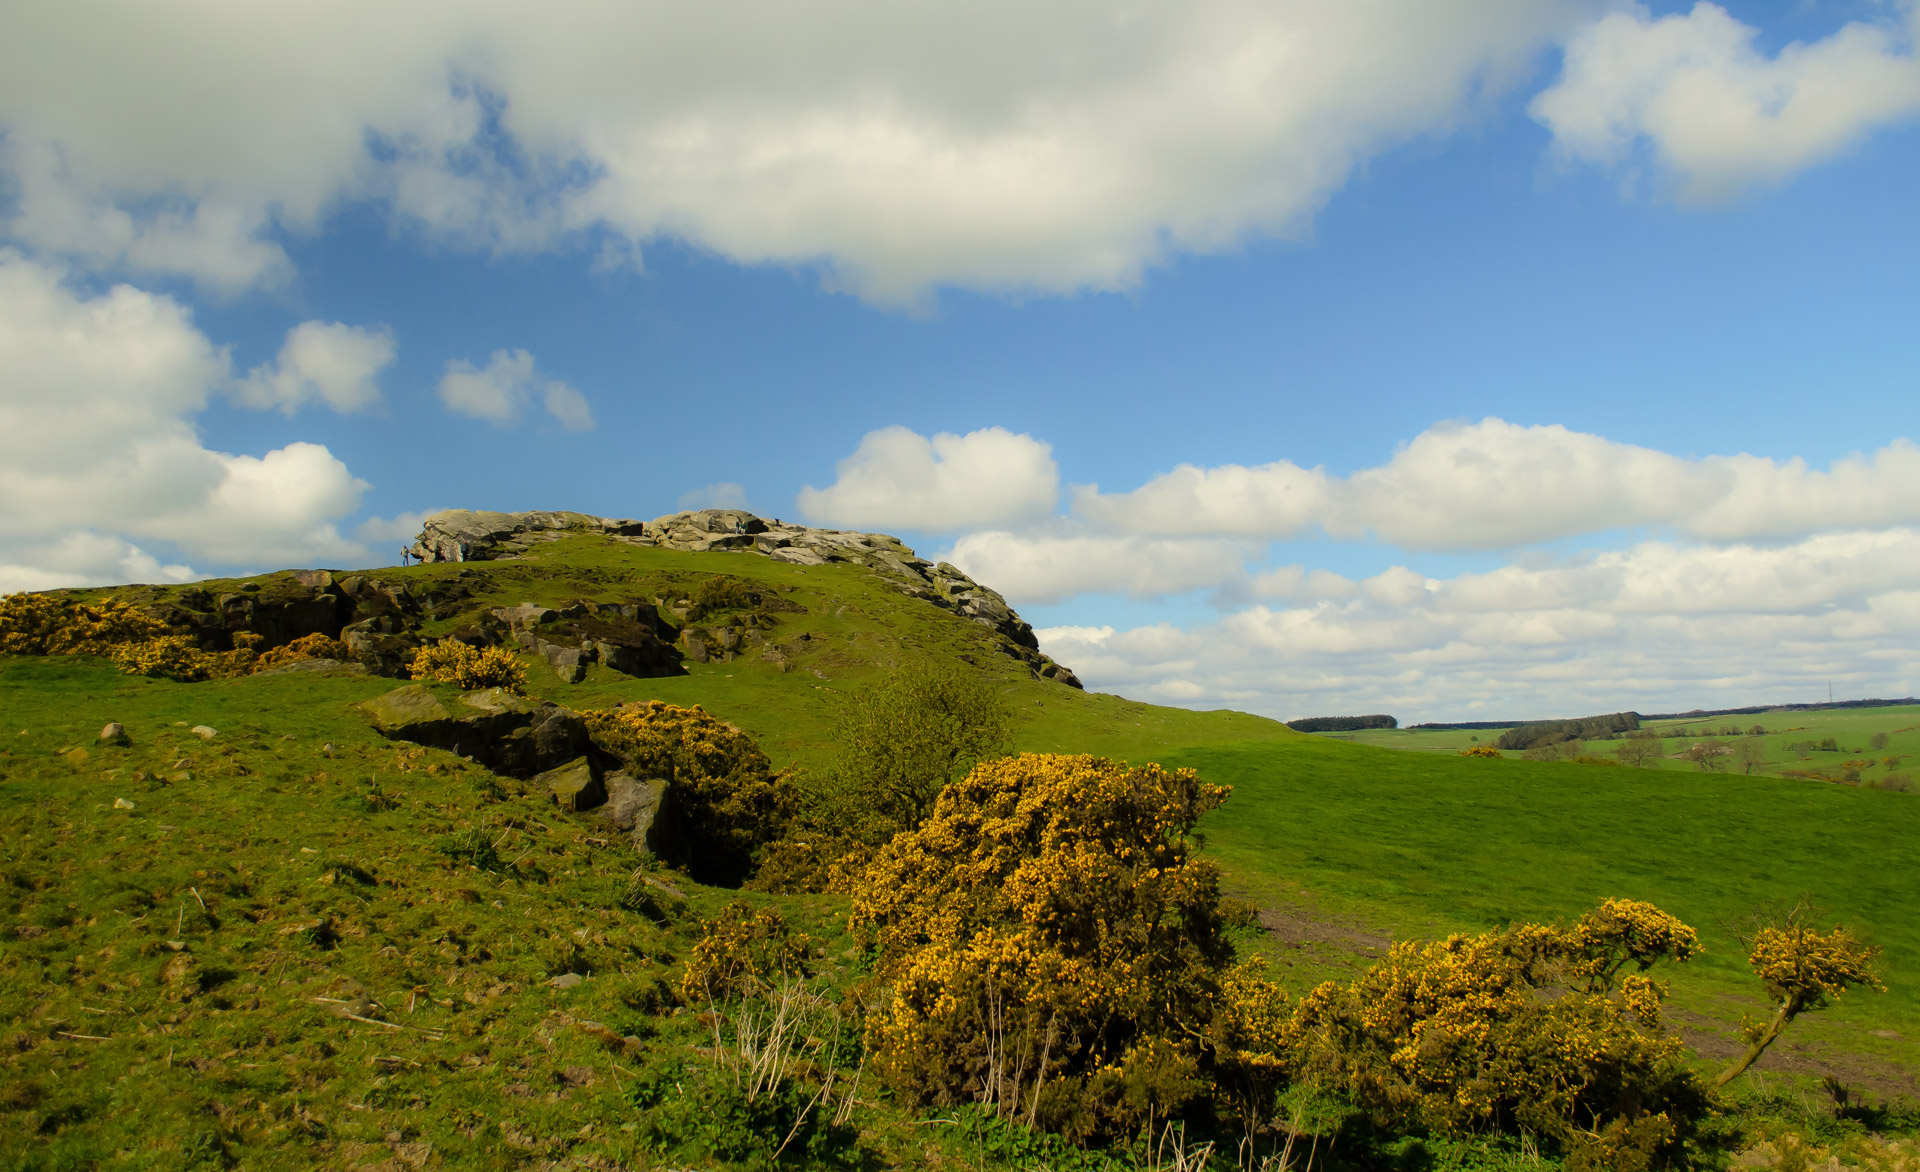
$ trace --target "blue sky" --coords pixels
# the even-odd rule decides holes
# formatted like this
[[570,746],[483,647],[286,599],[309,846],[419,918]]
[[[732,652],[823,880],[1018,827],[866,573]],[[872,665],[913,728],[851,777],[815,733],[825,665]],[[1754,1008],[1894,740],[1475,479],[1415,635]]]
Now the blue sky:
[[1385,709],[1410,720],[1806,699],[1816,690],[1903,696],[1920,684],[1920,458],[1911,447],[1920,282],[1920,75],[1912,4],[1619,5],[1515,0],[1353,7],[1075,3],[1050,10],[840,5],[797,32],[788,7],[750,3],[711,21],[666,6],[565,4],[538,15],[420,2],[400,31],[381,7],[125,6],[120,22],[15,13],[0,27],[0,423],[1,589],[158,579],[298,564],[387,564],[421,510],[563,508],[649,518],[694,502],[895,533],[1002,589],[1093,686],[1159,701],[1292,715]]

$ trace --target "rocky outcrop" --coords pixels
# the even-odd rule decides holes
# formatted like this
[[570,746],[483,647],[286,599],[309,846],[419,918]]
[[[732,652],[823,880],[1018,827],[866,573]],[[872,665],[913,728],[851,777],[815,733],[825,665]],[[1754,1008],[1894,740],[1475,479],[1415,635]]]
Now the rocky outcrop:
[[673,632],[650,603],[613,604],[578,601],[558,609],[530,604],[492,609],[491,615],[506,626],[512,640],[524,649],[544,657],[565,682],[579,682],[589,664],[600,663],[624,674],[647,679],[682,674],[682,653],[661,635]]
[[[756,554],[797,565],[851,564],[865,567],[905,594],[989,627],[1002,636],[1007,653],[1025,662],[1037,676],[1078,688],[1082,685],[1073,672],[1040,652],[1032,629],[997,592],[978,583],[948,562],[930,563],[893,536],[817,528],[769,520],[741,510],[711,509],[672,514],[644,522],[551,511],[502,513],[455,510],[428,517],[410,552],[425,562],[498,560],[518,556],[539,544],[571,534],[599,535],[629,544],[693,552],[734,551]],[[703,663],[713,650],[702,636],[687,639],[687,657]]]
[[409,684],[360,704],[382,736],[455,752],[497,773],[523,778],[558,768],[589,753],[591,746],[581,715],[569,709],[516,696],[497,688],[462,693],[449,704],[424,685]]

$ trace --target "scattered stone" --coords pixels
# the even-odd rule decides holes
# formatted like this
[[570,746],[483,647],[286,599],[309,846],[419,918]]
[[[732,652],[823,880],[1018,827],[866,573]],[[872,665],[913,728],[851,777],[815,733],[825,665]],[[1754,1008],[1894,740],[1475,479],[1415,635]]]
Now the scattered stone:
[[135,808],[135,803],[124,798],[116,798],[113,804],[113,808],[119,810],[131,810]]
[[321,749],[321,755],[326,758],[331,759],[336,751],[332,742],[325,742]]
[[190,730],[192,734],[204,740],[211,740],[217,736],[217,730],[207,725],[195,725]]
[[65,751],[62,755],[69,764],[76,766],[84,764],[90,756],[88,749],[77,747]]
[[566,764],[542,773],[530,780],[534,786],[546,786],[556,803],[568,810],[581,811],[600,806],[606,801],[607,793],[587,756],[583,755]]
[[551,979],[550,984],[557,989],[571,989],[583,983],[584,978],[576,973],[563,973]]
[[560,1072],[560,1079],[568,1088],[577,1088],[593,1085],[597,1080],[597,1074],[592,1068],[584,1066],[572,1066]]
[[97,739],[103,744],[122,745],[130,744],[131,740],[123,725],[118,722],[110,722],[101,729]]

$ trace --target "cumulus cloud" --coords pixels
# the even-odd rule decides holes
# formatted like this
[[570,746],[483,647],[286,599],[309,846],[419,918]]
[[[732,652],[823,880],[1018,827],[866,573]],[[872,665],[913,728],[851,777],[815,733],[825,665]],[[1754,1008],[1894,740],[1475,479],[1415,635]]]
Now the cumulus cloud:
[[407,542],[418,536],[426,519],[446,510],[437,508],[402,512],[389,518],[371,517],[361,522],[355,529],[356,538],[367,543],[399,541]]
[[899,425],[867,433],[854,452],[836,465],[837,481],[823,490],[805,486],[797,497],[802,516],[819,523],[859,528],[947,532],[1004,525],[1043,517],[1057,504],[1059,474],[1048,444],[995,426],[960,435],[943,432],[928,438]]
[[536,396],[551,416],[569,431],[589,430],[596,425],[591,409],[582,392],[562,382],[537,378],[533,356],[524,349],[495,351],[484,369],[462,360],[449,360],[437,391],[444,405],[453,412],[503,425],[515,421]]
[[1158,536],[1288,538],[1314,529],[1341,538],[1373,537],[1405,549],[1465,551],[1509,548],[1613,529],[1660,525],[1710,540],[1785,538],[1826,530],[1920,523],[1920,448],[1905,439],[1816,471],[1799,459],[1781,461],[1748,455],[1685,458],[1556,425],[1522,426],[1491,417],[1476,424],[1445,423],[1429,429],[1401,448],[1388,462],[1339,478],[1283,460],[1261,466],[1179,467],[1128,493],[1101,493],[1096,485],[1074,488],[1074,514],[1106,531]]
[[10,564],[12,581],[37,567],[49,583],[131,564],[143,575],[164,577],[177,571],[125,548],[126,539],[169,542],[190,557],[247,565],[362,558],[366,551],[340,536],[334,522],[355,509],[364,486],[323,446],[295,442],[256,457],[204,448],[188,419],[231,383],[227,355],[196,329],[187,311],[173,300],[122,284],[91,298],[70,291],[57,270],[0,250],[0,367],[9,373],[0,383],[0,563]]
[[[1389,711],[1408,719],[1574,715],[1632,703],[1645,709],[1822,698],[1829,679],[1851,694],[1910,695],[1920,675],[1920,530],[1824,534],[1787,546],[1692,546],[1657,541],[1562,563],[1430,579],[1400,568],[1289,604],[1252,606],[1190,630],[1162,624],[1127,630],[1110,627],[1059,627],[1038,632],[1044,650],[1074,668],[1091,687],[1199,707],[1232,706],[1285,718],[1337,712]],[[1298,592],[1303,574],[1281,584]]]
[[244,406],[279,409],[289,416],[308,403],[318,401],[344,414],[363,410],[380,401],[378,376],[393,360],[396,347],[390,331],[309,320],[290,329],[275,362],[258,366],[234,385],[233,398]]
[[1718,201],[1757,184],[1773,182],[1839,154],[1879,127],[1920,113],[1920,60],[1913,47],[1920,30],[1920,7],[1903,4],[1905,23],[1850,23],[1823,40],[1791,44],[1770,58],[1756,46],[1757,32],[1712,3],[1700,2],[1687,13],[1654,18],[1640,5],[1606,15],[1576,33],[1567,43],[1563,73],[1555,85],[1533,99],[1530,112],[1553,132],[1557,150],[1568,159],[1612,167],[1633,162],[1643,146],[1688,201]]
[[84,531],[69,533],[52,542],[19,544],[0,542],[0,594],[22,591],[130,583],[174,583],[194,580],[201,576],[185,564],[164,564],[156,557],[122,538]]
[[389,6],[361,0],[305,8],[224,0],[182,8],[113,0],[83,8],[15,6],[0,14],[0,116],[11,151],[6,167],[19,197],[9,232],[32,246],[97,264],[189,274],[223,289],[285,277],[279,230],[309,228],[342,200],[380,200],[403,222],[468,247],[540,249],[573,232],[608,232],[629,246],[672,236],[744,263],[823,264],[834,284],[880,302],[911,302],[939,284],[1014,291],[1127,287],[1172,251],[1221,251],[1255,235],[1293,233],[1366,157],[1418,135],[1447,132],[1525,74],[1537,52],[1597,7],[1588,0],[1385,0],[1364,4],[1154,0],[1117,10],[1105,0],[924,7],[855,0],[827,10],[759,0],[727,6],[561,0],[534,8],[425,0],[396,22]]
[[1151,599],[1231,585],[1246,576],[1245,563],[1252,551],[1246,543],[1220,540],[1189,540],[1093,534],[1062,534],[987,531],[965,534],[942,558],[1022,604],[1055,602],[1085,593],[1116,593]]

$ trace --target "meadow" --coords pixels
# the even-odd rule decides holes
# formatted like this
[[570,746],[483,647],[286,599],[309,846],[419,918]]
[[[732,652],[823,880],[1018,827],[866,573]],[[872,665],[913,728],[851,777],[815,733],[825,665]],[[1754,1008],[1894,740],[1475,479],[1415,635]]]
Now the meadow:
[[[1760,748],[1760,761],[1750,771],[1754,775],[1791,776],[1796,773],[1837,773],[1850,759],[1866,762],[1859,779],[1869,785],[1910,777],[1920,748],[1920,704],[1869,708],[1804,710],[1778,709],[1755,714],[1663,719],[1643,722],[1642,728],[1662,738],[1664,755],[1649,759],[1641,768],[1701,773],[1701,765],[1684,757],[1685,748],[1711,738],[1733,747],[1747,741]],[[1474,746],[1491,746],[1507,728],[1484,729],[1384,729],[1307,735],[1353,744],[1439,754],[1456,754]],[[1616,739],[1584,741],[1583,752],[1598,756],[1612,756],[1620,742]],[[1743,774],[1750,772],[1730,756],[1720,771]]]

